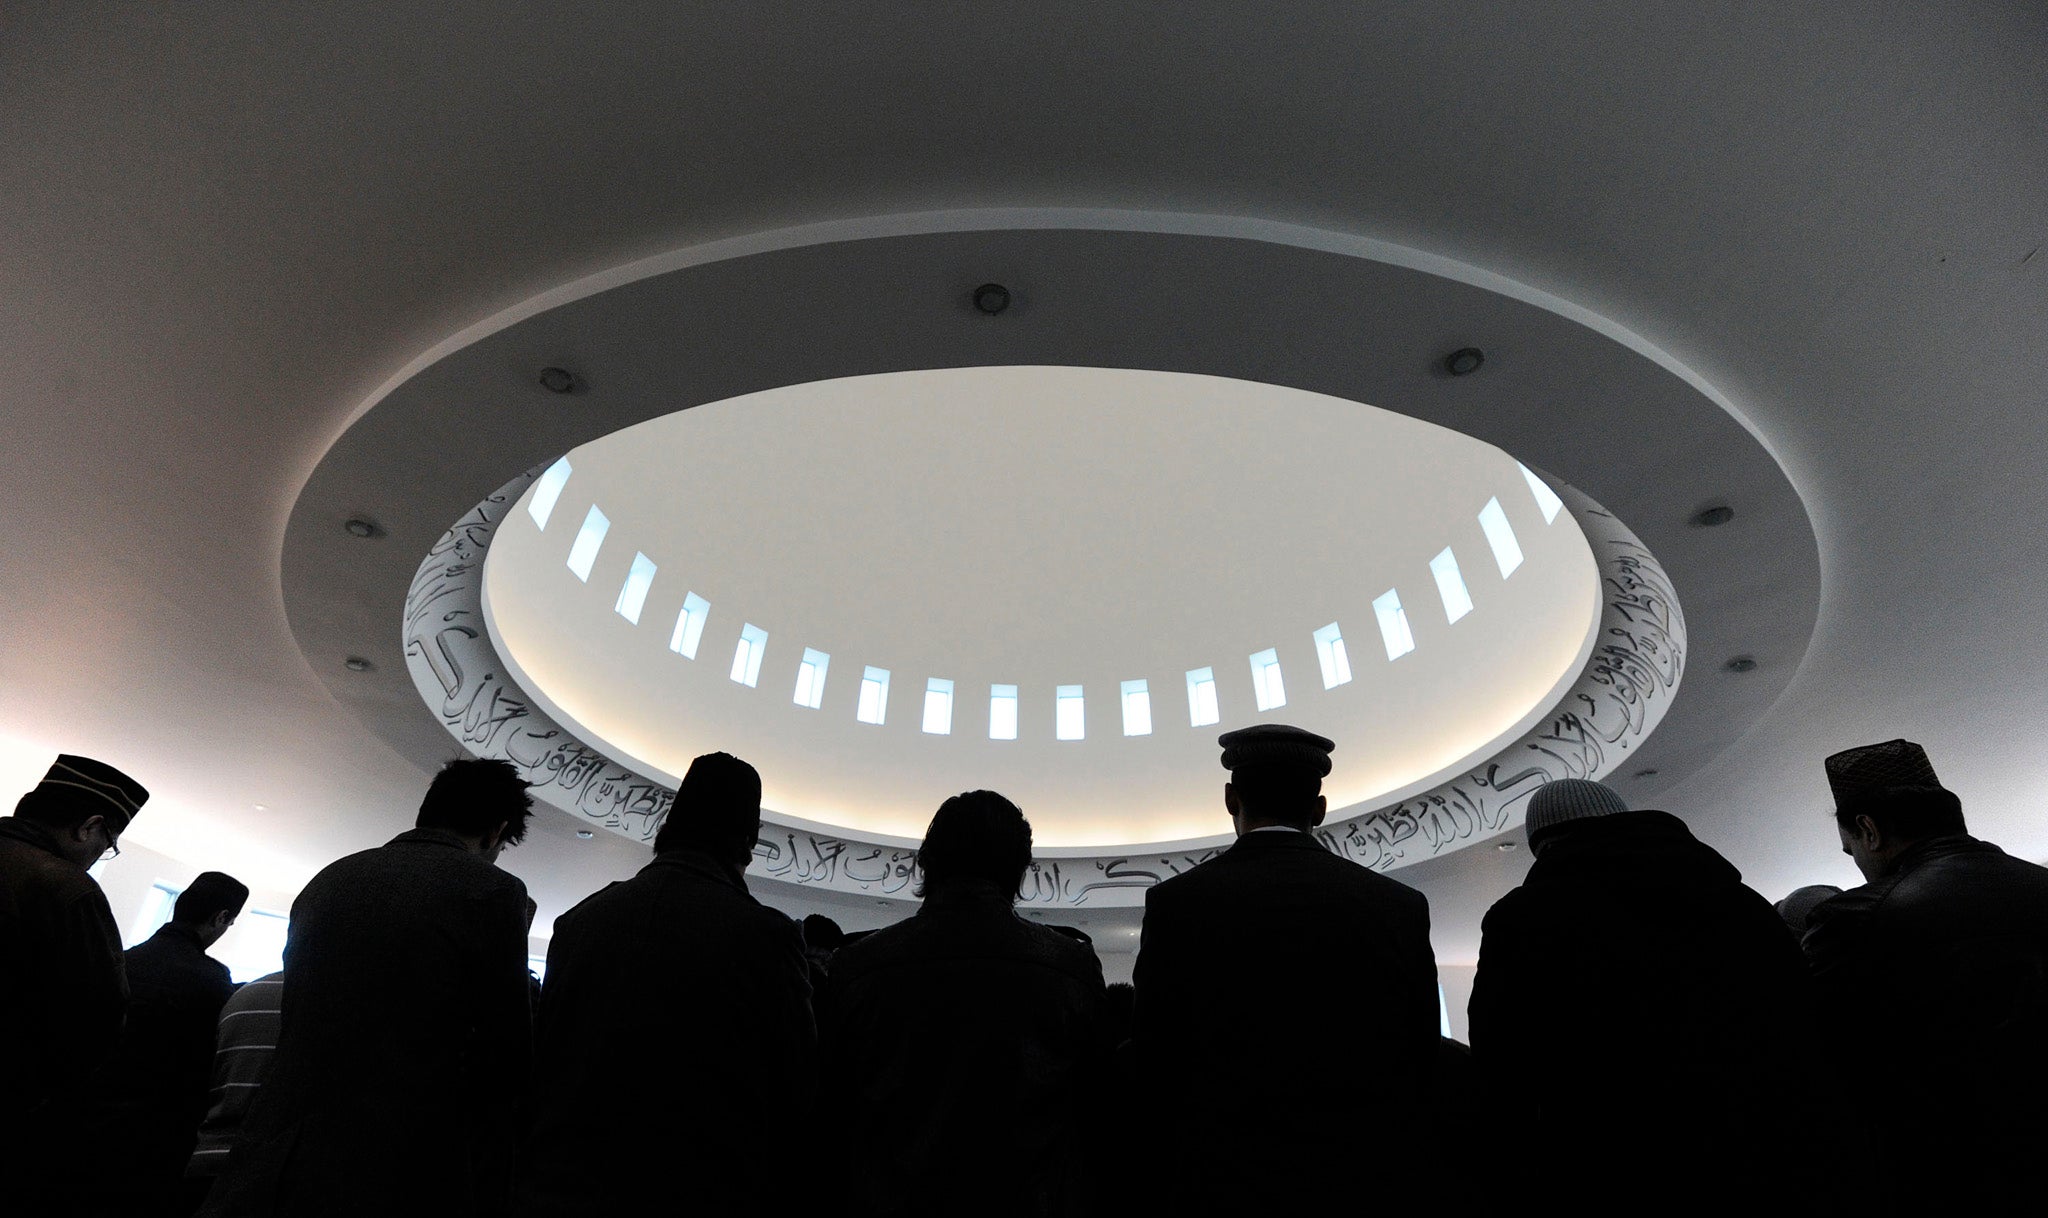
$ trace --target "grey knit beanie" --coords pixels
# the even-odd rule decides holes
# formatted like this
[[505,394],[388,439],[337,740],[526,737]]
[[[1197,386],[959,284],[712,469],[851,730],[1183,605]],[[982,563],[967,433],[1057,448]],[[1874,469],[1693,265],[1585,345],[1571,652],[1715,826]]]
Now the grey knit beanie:
[[1533,850],[1539,835],[1564,822],[1629,811],[1620,795],[1597,781],[1581,779],[1561,779],[1544,784],[1531,796],[1525,819],[1525,827]]

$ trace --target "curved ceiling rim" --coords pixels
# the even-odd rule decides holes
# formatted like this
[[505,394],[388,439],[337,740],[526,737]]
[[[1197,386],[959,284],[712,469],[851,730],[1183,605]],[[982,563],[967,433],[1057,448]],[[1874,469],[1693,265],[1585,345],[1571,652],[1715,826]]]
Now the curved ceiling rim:
[[[1639,753],[1674,704],[1684,676],[1688,635],[1684,613],[1658,560],[1621,521],[1574,487],[1552,484],[1595,553],[1601,587],[1599,619],[1581,668],[1556,702],[1536,713],[1527,731],[1439,784],[1414,796],[1345,809],[1314,832],[1327,849],[1357,864],[1384,871],[1456,854],[1520,825],[1529,794],[1556,778],[1601,778]],[[484,561],[498,525],[518,510],[525,487],[542,472],[538,466],[513,479],[456,521],[420,562],[403,612],[407,674],[425,706],[438,702],[437,723],[469,753],[512,761],[532,781],[539,798],[586,823],[644,843],[652,839],[673,803],[673,787],[613,758],[549,715],[515,680],[483,622]],[[816,826],[764,811],[749,874],[756,879],[799,889],[901,901],[913,894],[917,842]],[[1107,847],[1036,849],[1018,898],[1020,905],[1071,909],[1137,906],[1151,885],[1212,858],[1230,844],[1231,836]]]
[[[1785,472],[1745,424],[1664,364],[1565,315],[1411,267],[1253,240],[1145,232],[1045,228],[847,240],[705,262],[532,315],[445,355],[384,395],[325,453],[288,520],[280,573],[288,619],[311,668],[372,733],[426,769],[447,756],[447,740],[409,690],[388,624],[422,554],[454,519],[507,476],[645,417],[777,385],[917,367],[1041,363],[1190,371],[1281,384],[1374,404],[1477,436],[1585,490],[1632,524],[1670,572],[1693,619],[1693,648],[1705,656],[1756,655],[1760,666],[1741,680],[1694,681],[1644,758],[1663,778],[1630,794],[1652,796],[1730,747],[1781,695],[1807,649],[1819,611],[1819,551],[1809,514]],[[668,358],[673,381],[657,401],[612,377],[606,358],[626,347]],[[994,272],[1021,286],[1021,307],[996,320],[974,314],[959,297]],[[566,359],[589,360],[590,394],[561,399],[532,385],[537,368]],[[1477,341],[1492,353],[1482,374],[1455,381],[1432,372],[1443,351]],[[1739,506],[1736,527],[1690,529],[1692,513],[1721,498]],[[346,536],[339,523],[354,513],[375,518],[387,536],[370,544]],[[344,655],[371,658],[370,673],[344,670]],[[819,308],[818,285],[832,285],[832,301]]]

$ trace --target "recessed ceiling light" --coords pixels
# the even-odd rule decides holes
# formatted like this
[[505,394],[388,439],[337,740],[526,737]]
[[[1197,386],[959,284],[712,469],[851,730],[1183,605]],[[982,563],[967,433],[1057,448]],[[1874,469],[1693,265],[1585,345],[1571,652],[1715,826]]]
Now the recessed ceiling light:
[[984,314],[993,315],[1000,314],[1008,308],[1011,302],[1011,293],[1004,285],[993,283],[985,283],[975,288],[972,295],[973,305]]
[[538,381],[541,386],[551,392],[558,394],[568,394],[574,392],[578,384],[578,378],[567,369],[557,366],[549,366],[541,370],[538,376]]
[[265,812],[269,810],[265,804],[258,803],[253,805],[253,810],[260,812]]
[[577,829],[576,835],[579,839],[588,840],[594,838],[594,832],[587,829]]
[[350,536],[361,539],[369,539],[382,536],[384,531],[374,522],[364,517],[352,517],[345,522],[344,529]]
[[1465,347],[1452,352],[1444,358],[1443,365],[1446,371],[1453,376],[1465,376],[1477,371],[1483,364],[1485,357],[1483,351],[1475,347]]
[[1658,774],[1659,770],[1655,768],[1646,768],[1637,770],[1633,773],[1632,777],[1639,779],[1651,777]]
[[1512,840],[1508,840],[1497,843],[1497,849],[1502,852],[1512,852],[1518,848],[1518,843]]
[[1732,673],[1745,673],[1755,670],[1758,666],[1758,662],[1751,656],[1738,656],[1727,661],[1724,666],[1726,670]]
[[344,660],[344,667],[351,671],[360,673],[371,671],[373,667],[372,662],[360,656],[350,656]]
[[1692,524],[1696,527],[1716,527],[1729,522],[1735,515],[1733,508],[1724,504],[1709,507],[1697,513],[1692,519]]

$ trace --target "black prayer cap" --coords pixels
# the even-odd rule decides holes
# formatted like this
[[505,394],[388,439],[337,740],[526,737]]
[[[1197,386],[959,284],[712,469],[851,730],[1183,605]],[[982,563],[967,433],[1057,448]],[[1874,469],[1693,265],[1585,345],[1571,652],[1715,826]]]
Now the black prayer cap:
[[1336,744],[1330,739],[1291,725],[1279,724],[1259,724],[1221,734],[1217,740],[1222,749],[1222,765],[1229,770],[1244,768],[1307,771],[1319,778],[1327,776],[1332,768],[1330,756]]
[[149,796],[149,792],[132,778],[107,763],[78,755],[60,754],[35,790],[75,805],[88,807],[114,825],[116,833],[124,831]]
[[1894,740],[1842,750],[1826,758],[1825,769],[1830,788],[1838,808],[1900,788],[1943,789],[1924,749],[1919,744],[1903,739]]

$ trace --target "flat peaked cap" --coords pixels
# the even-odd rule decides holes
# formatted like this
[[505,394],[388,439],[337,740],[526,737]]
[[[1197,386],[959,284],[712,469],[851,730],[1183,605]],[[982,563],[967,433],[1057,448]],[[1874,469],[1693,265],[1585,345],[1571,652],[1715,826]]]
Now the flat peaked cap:
[[1252,766],[1284,768],[1313,771],[1318,777],[1328,776],[1332,767],[1330,756],[1335,746],[1332,740],[1293,726],[1281,724],[1260,724],[1224,733],[1217,738],[1222,750],[1222,765],[1229,770]]
[[82,756],[61,753],[35,789],[93,806],[95,811],[125,828],[149,797],[148,791],[133,779],[111,765]]
[[1924,749],[1916,743],[1903,739],[1894,740],[1843,750],[1827,757],[1824,764],[1829,785],[1837,805],[1900,787],[1924,787],[1941,788],[1941,784]]

